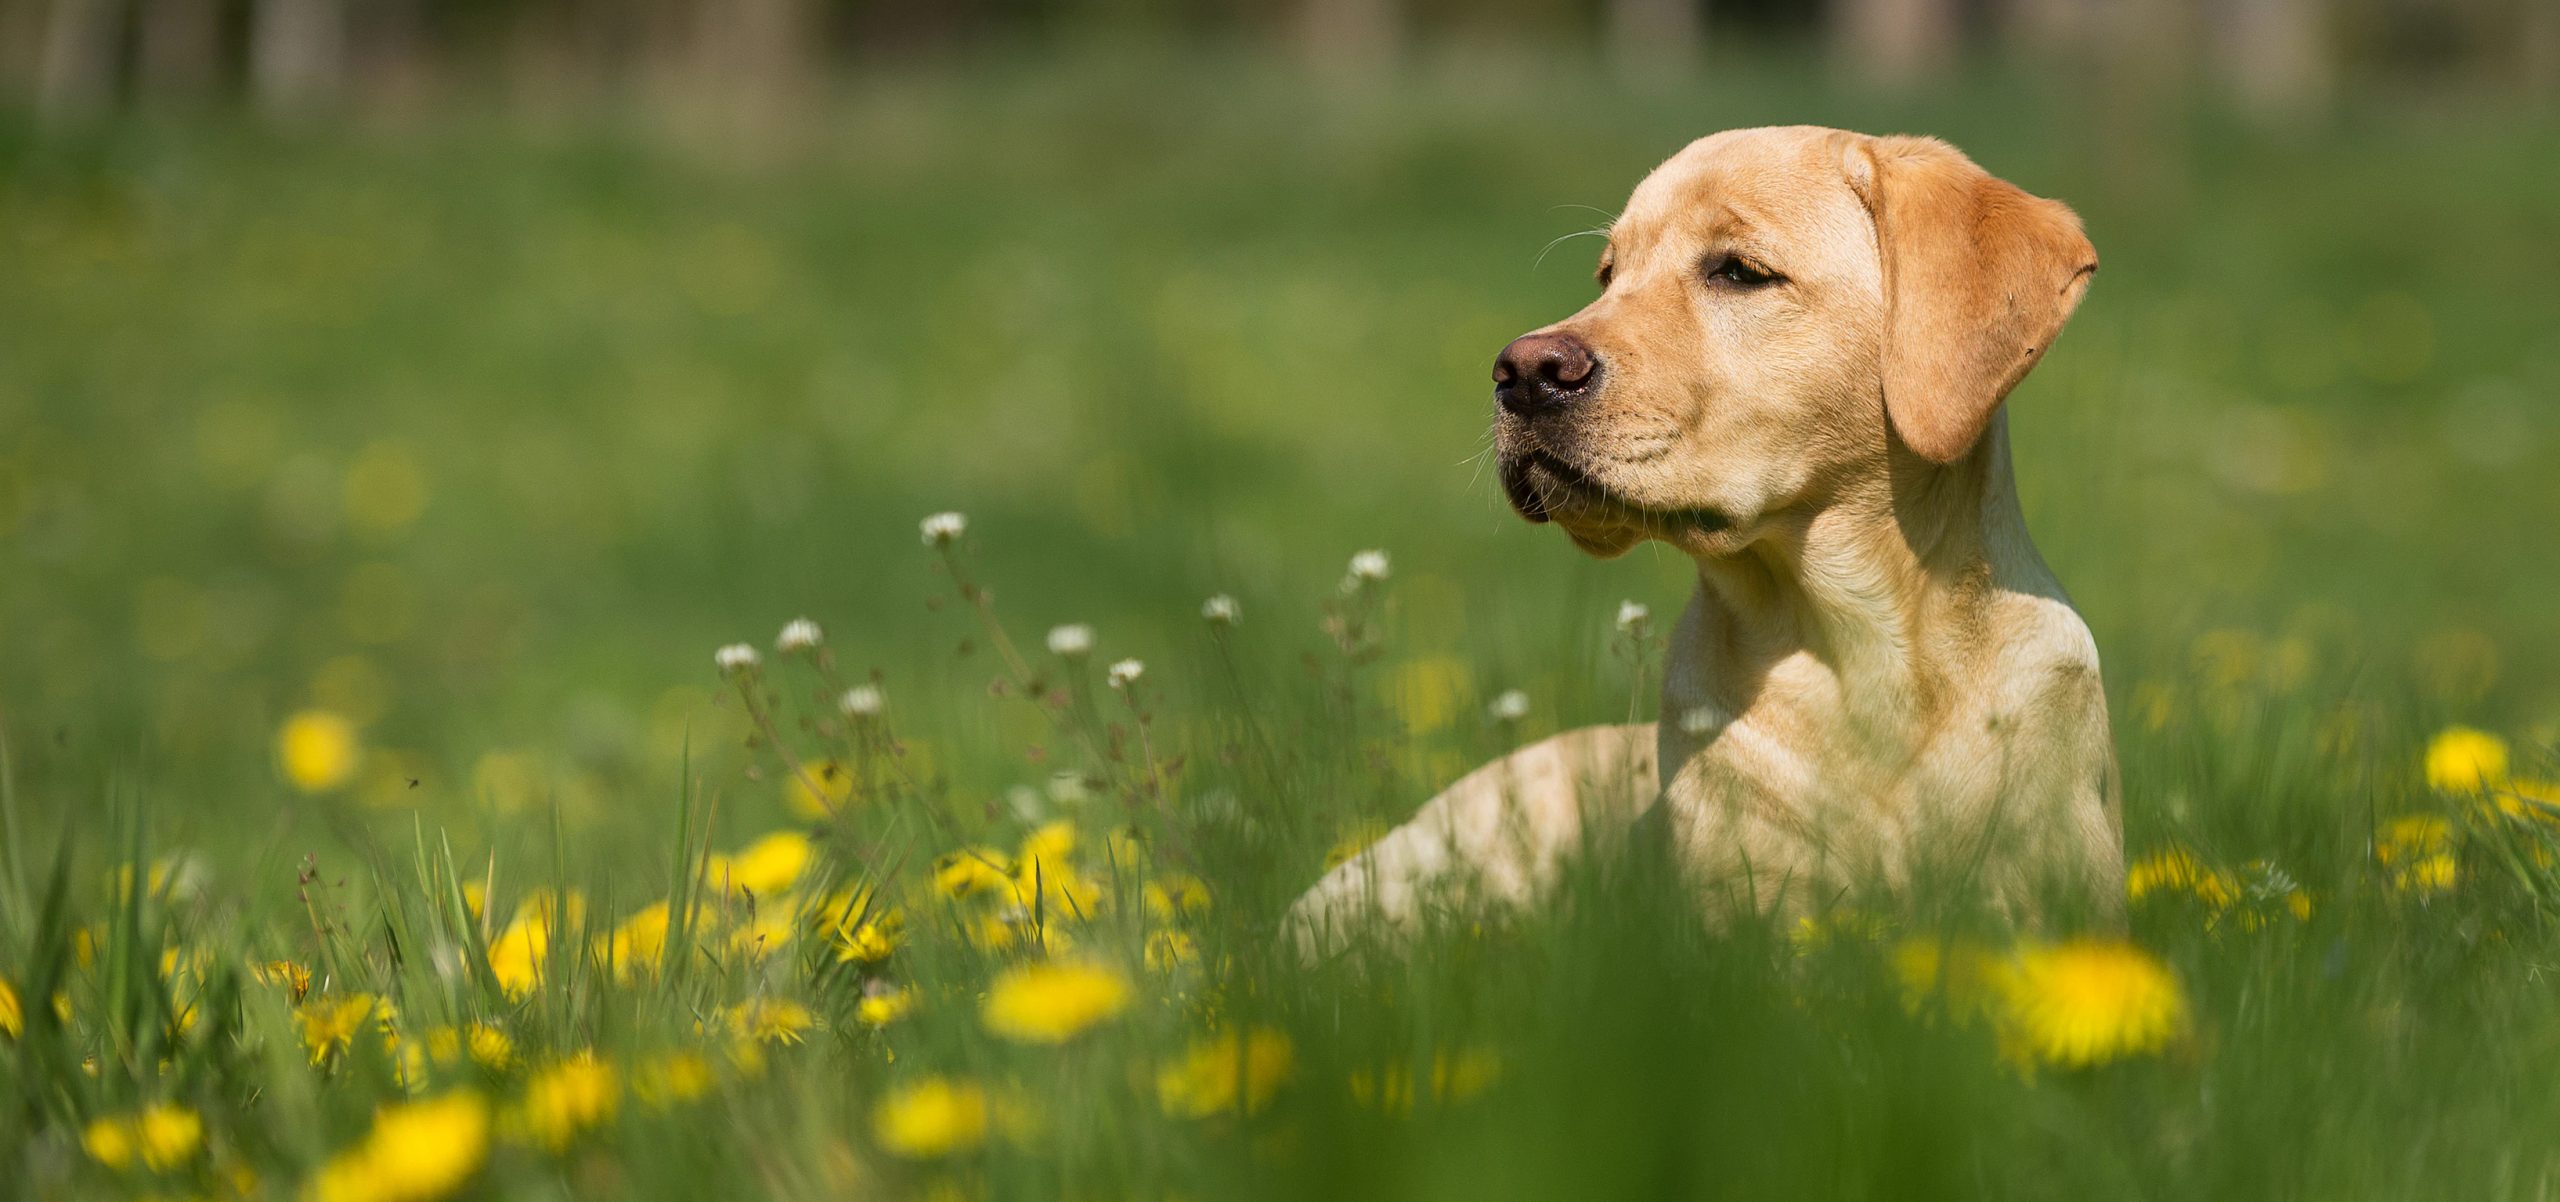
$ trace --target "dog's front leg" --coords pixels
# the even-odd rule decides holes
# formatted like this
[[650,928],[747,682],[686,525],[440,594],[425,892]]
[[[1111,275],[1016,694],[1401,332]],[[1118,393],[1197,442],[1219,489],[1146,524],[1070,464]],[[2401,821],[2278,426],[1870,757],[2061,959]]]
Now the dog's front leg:
[[1476,769],[1425,804],[1413,818],[1328,874],[1293,906],[1285,922],[1289,936],[1311,955],[1340,945],[1368,925],[1390,931],[1411,926],[1435,889],[1474,886],[1493,898],[1515,903],[1528,900],[1552,875],[1558,858],[1591,840],[1621,833],[1659,793],[1655,725],[1647,723],[1582,728],[1548,738]]

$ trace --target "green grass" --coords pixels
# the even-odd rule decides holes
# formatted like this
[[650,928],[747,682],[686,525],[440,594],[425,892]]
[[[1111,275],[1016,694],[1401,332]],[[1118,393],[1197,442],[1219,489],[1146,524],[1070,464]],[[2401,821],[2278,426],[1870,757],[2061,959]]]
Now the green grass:
[[[1734,64],[1698,90],[1640,93],[1496,58],[1341,97],[1251,62],[1000,68],[866,80],[802,138],[752,151],[683,149],[601,119],[525,123],[466,113],[290,131],[170,113],[55,134],[0,118],[0,716],[6,740],[0,975],[24,1001],[24,1031],[0,1045],[0,1192],[34,1197],[222,1193],[235,1166],[288,1197],[404,1089],[374,1036],[315,1067],[265,960],[309,966],[321,995],[386,995],[405,1037],[478,1019],[506,1030],[512,1066],[431,1065],[428,1094],[466,1087],[510,1113],[544,1062],[588,1048],[630,1077],[670,1049],[705,1049],[718,1087],[665,1110],[636,1096],[559,1153],[502,1133],[469,1196],[1538,1197],[2547,1197],[2560,1188],[2549,838],[2424,785],[2425,742],[2457,721],[2507,736],[2518,781],[2560,777],[2560,557],[2551,556],[2560,380],[2560,125],[2480,103],[2376,98],[2317,126],[2270,134],[2198,110],[2110,116],[2060,81],[1997,76],[1908,101],[1833,90],[1788,67]],[[1893,961],[1923,912],[1977,934],[1960,895],[1868,902],[1827,941],[1775,921],[1708,928],[1646,849],[1601,852],[1536,914],[1455,921],[1396,954],[1307,969],[1277,949],[1274,922],[1334,846],[1520,740],[1649,707],[1645,665],[1610,648],[1620,597],[1672,611],[1688,575],[1667,553],[1596,564],[1508,514],[1480,463],[1490,353],[1588,296],[1589,229],[1652,163],[1708,129],[1778,120],[1935,132],[2084,215],[2107,266],[2066,339],[2011,403],[2028,521],[2098,636],[2115,710],[2132,850],[2182,845],[2246,883],[2291,877],[2311,911],[2144,900],[2130,931],[2180,978],[2193,1023],[2165,1052],[2089,1069],[2021,1070],[1957,997],[1910,997]],[[961,937],[987,903],[944,903],[925,878],[957,846],[1016,847],[1036,815],[1074,818],[1099,912],[1038,917],[1134,983],[1129,1009],[1062,1048],[1015,1046],[982,1026],[977,996],[1014,960]],[[880,969],[841,964],[819,934],[763,959],[731,945],[744,905],[693,886],[701,859],[786,827],[789,762],[834,752],[874,783],[819,839],[801,900],[868,883],[906,907],[908,942]],[[618,985],[564,929],[541,988],[513,998],[487,972],[492,945],[532,889],[581,892],[594,934],[670,898],[686,954],[653,979]],[[1203,1031],[1283,1031],[1295,1071],[1253,1114],[1168,1115],[1155,1076]],[[933,1072],[980,1081],[1010,1115],[981,1151],[915,1162],[881,1148],[871,1119],[884,1092]],[[103,1169],[79,1149],[84,1125],[163,1100],[201,1115],[208,1152],[167,1176]],[[804,612],[825,624],[835,680],[776,658],[763,734],[709,657]],[[1042,685],[1080,688],[1063,707],[1030,702],[915,524],[943,508],[971,515],[962,559]],[[354,718],[364,758],[345,785],[306,794],[279,773],[279,729],[310,708]],[[2455,887],[2409,891],[2374,857],[2375,830],[2412,812],[2450,815]],[[1373,655],[1347,656],[1319,626],[1350,552],[1392,550]],[[1150,969],[1144,882],[1177,871],[1207,882],[1193,966]],[[737,1067],[720,1011],[755,996],[805,1002],[822,1026]],[[1099,653],[1074,677],[1038,648],[1050,625],[1096,626]],[[914,986],[916,1013],[879,1031],[855,1017],[872,981]],[[888,716],[857,738],[830,698],[876,677]],[[1099,677],[1121,655],[1145,659],[1143,724]],[[180,864],[174,888],[119,889],[118,864]],[[1146,863],[1106,862],[1105,831],[1142,830]],[[1245,617],[1221,639],[1196,616],[1222,590]],[[1516,728],[1483,716],[1505,688],[1533,698]],[[1435,1061],[1488,1069],[1434,1098]],[[1400,1071],[1411,1113],[1375,1100]]]

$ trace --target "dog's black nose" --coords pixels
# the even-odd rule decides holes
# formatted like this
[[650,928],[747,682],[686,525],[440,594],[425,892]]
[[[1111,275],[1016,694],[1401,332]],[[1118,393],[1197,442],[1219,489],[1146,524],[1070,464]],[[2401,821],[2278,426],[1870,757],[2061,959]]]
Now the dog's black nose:
[[1543,332],[1520,336],[1502,350],[1493,369],[1497,403],[1507,411],[1524,418],[1564,408],[1588,393],[1596,382],[1600,364],[1588,345],[1569,333]]

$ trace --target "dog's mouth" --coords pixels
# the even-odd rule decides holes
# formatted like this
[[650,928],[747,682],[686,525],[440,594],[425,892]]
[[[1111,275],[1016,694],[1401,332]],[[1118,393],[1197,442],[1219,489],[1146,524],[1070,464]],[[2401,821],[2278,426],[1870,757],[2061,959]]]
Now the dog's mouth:
[[1657,534],[1674,529],[1692,529],[1711,534],[1731,527],[1731,518],[1710,508],[1654,508],[1634,502],[1582,469],[1541,448],[1502,456],[1498,472],[1506,497],[1517,512],[1531,523],[1546,523],[1562,516],[1633,526]]

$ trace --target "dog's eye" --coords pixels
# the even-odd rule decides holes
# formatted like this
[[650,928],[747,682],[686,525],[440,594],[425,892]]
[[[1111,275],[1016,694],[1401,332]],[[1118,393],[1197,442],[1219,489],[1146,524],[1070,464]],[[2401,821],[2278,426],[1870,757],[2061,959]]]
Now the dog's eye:
[[1744,287],[1757,287],[1776,282],[1780,277],[1760,269],[1737,256],[1723,255],[1710,258],[1706,276],[1711,282]]
[[1599,288],[1604,292],[1609,288],[1614,278],[1614,265],[1606,263],[1602,263],[1596,273],[1596,278]]

